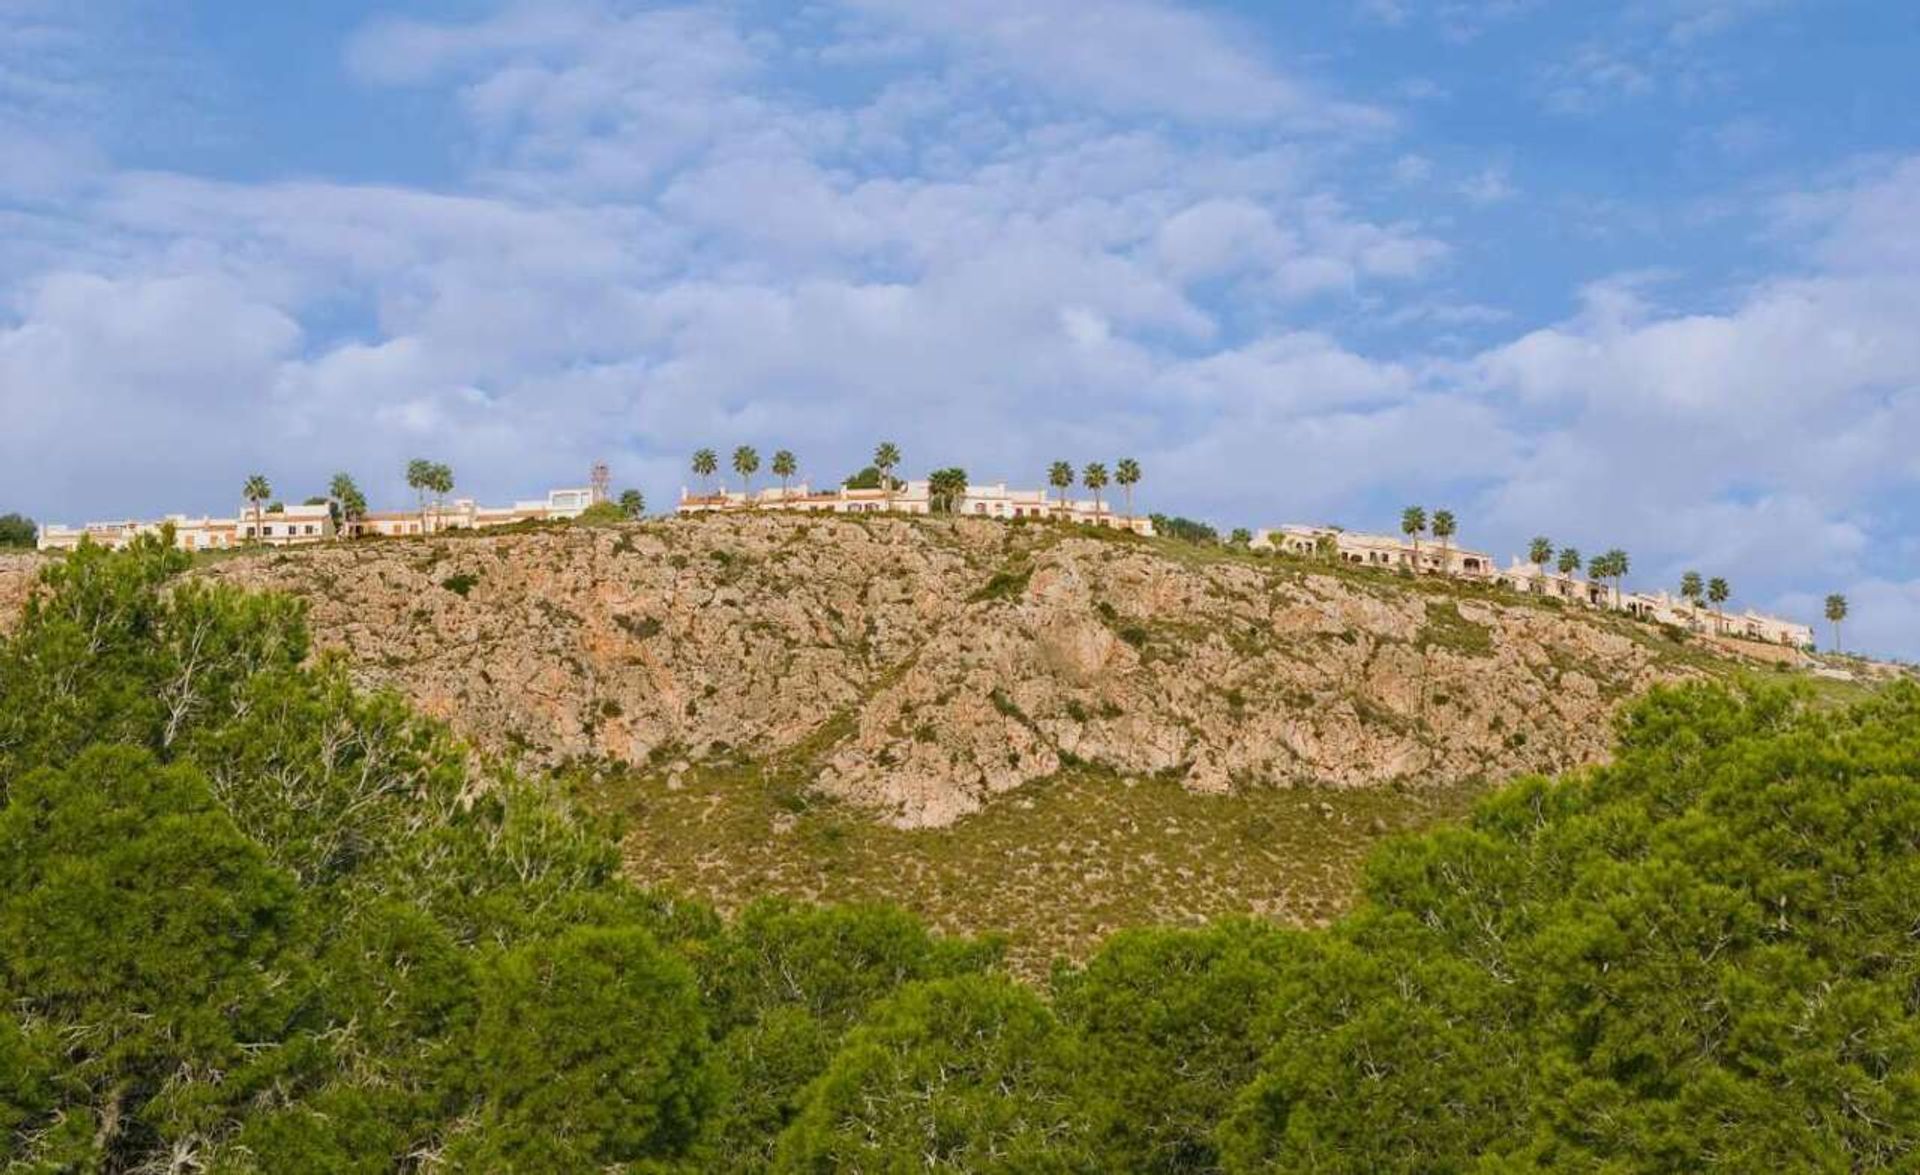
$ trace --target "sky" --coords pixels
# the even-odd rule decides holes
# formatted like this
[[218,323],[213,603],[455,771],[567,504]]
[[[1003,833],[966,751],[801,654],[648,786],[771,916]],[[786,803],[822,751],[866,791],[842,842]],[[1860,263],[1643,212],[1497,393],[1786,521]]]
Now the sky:
[[1671,587],[1687,568],[1729,579],[1736,603],[1818,622],[1826,592],[1849,595],[1848,647],[1920,659],[1920,6],[1908,0],[1245,0],[722,0],[261,4],[232,0],[0,0],[0,507],[50,522],[234,511],[249,472],[298,500],[346,470],[378,505],[403,506],[408,457],[450,463],[461,493],[501,502],[580,482],[597,458],[659,510],[673,504],[695,447],[792,449],[814,483],[838,481],[892,439],[911,474],[959,464],[978,482],[1040,483],[1050,460],[1141,462],[1140,507],[1248,528],[1302,520],[1391,530],[1404,504],[1453,509],[1465,543],[1508,558],[1531,537],[1632,555],[1631,587]]

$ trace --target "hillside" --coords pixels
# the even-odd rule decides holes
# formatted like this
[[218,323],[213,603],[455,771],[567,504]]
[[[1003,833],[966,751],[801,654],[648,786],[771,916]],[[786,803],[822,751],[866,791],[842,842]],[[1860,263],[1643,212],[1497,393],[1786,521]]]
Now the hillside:
[[1081,763],[1208,793],[1269,784],[1436,786],[1597,761],[1610,743],[1606,717],[1624,697],[1689,670],[1683,649],[1638,626],[1434,584],[1348,574],[1305,563],[1206,554],[1192,547],[992,523],[733,517],[598,530],[579,528],[320,549],[219,562],[204,574],[308,599],[318,642],[346,649],[365,683],[394,687],[490,749],[546,766],[593,757],[681,773],[710,759],[804,756],[818,787],[904,828],[945,826],[1001,795]]
[[195,574],[304,597],[318,645],[345,650],[360,684],[396,689],[488,751],[534,768],[560,768],[602,808],[627,816],[629,871],[734,909],[761,895],[899,902],[946,930],[1008,933],[1017,969],[1037,975],[1055,953],[1080,954],[1115,929],[1252,911],[1303,924],[1323,923],[1348,906],[1364,854],[1384,836],[1455,816],[1499,778],[1601,761],[1611,744],[1610,716],[1625,700],[1661,680],[1745,670],[1643,625],[1473,588],[1183,544],[987,522],[755,516],[676,520],[604,529],[569,527],[215,557]]

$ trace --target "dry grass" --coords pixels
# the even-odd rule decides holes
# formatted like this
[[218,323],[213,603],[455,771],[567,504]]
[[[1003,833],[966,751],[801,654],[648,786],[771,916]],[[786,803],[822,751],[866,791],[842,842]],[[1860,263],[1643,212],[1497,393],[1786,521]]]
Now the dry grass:
[[595,807],[624,817],[627,867],[637,881],[695,895],[730,911],[763,894],[825,902],[884,901],[899,904],[947,931],[1006,935],[1014,969],[1035,978],[1057,957],[1079,958],[1116,929],[1144,925],[1193,925],[1230,913],[1254,913],[1301,925],[1321,924],[1348,907],[1366,852],[1387,835],[1420,829],[1461,814],[1481,788],[1469,785],[1445,790],[1254,788],[1223,796],[1193,794],[1164,779],[1127,779],[1084,767],[1022,789],[947,828],[905,831],[876,823],[870,813],[809,794],[785,771],[740,763],[726,768],[690,771],[673,787],[666,776],[606,770],[583,778],[582,792]]

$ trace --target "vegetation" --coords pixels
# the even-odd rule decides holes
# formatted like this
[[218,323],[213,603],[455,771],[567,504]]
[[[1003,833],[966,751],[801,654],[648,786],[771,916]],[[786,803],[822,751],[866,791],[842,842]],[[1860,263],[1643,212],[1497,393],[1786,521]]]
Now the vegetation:
[[1442,554],[1441,558],[1442,566],[1447,567],[1447,554],[1452,539],[1457,533],[1457,522],[1453,513],[1445,508],[1434,512],[1431,521],[1431,533],[1440,542]]
[[798,473],[798,464],[795,456],[790,450],[782,449],[775,452],[770,464],[770,472],[781,480],[783,498],[787,496],[791,480]]
[[891,495],[897,484],[893,478],[892,471],[901,463],[902,455],[898,447],[893,442],[885,441],[878,445],[873,456],[873,466],[879,473],[882,487],[887,491],[889,506],[891,503]]
[[1426,531],[1428,524],[1427,512],[1420,506],[1408,506],[1403,510],[1401,518],[1401,531],[1412,541],[1414,568],[1417,573],[1420,564],[1419,553],[1419,536]]
[[888,486],[895,489],[903,488],[903,483],[882,473],[877,467],[870,465],[843,480],[843,486],[848,489],[878,489]]
[[751,500],[751,480],[753,475],[760,467],[760,460],[757,450],[750,446],[742,445],[735,448],[732,457],[732,467],[735,473],[742,478],[742,493]]
[[1061,505],[1064,506],[1067,500],[1067,492],[1075,483],[1075,474],[1072,464],[1066,461],[1055,461],[1050,464],[1048,474],[1048,485],[1059,492]]
[[1130,458],[1122,458],[1115,464],[1114,481],[1122,490],[1125,497],[1126,516],[1131,520],[1133,513],[1132,490],[1142,479],[1142,470],[1137,460]]
[[[1155,905],[1127,869],[1147,853],[1189,851],[1196,885],[1258,853],[1283,859],[1343,837],[1353,861],[1372,840],[1329,795],[1276,789],[1198,800],[1169,783],[1071,775],[961,825],[980,845],[966,869],[1002,886],[1009,911],[1069,875],[1108,869],[1109,901],[1084,913],[1085,961],[1009,974],[998,943],[942,937],[909,913],[866,905],[825,908],[766,898],[785,843],[836,844],[812,880],[822,894],[857,895],[879,869],[914,874],[936,896],[941,842],[847,818],[780,773],[754,774],[766,807],[737,826],[764,850],[730,915],[624,881],[613,829],[548,786],[490,767],[393,698],[355,692],[340,661],[313,656],[300,604],[179,577],[189,558],[150,536],[117,555],[88,546],[49,566],[19,628],[0,644],[0,1134],[9,1161],[29,1170],[1066,1171],[1910,1170],[1920,1157],[1920,688],[1902,683],[1844,711],[1809,706],[1799,694],[1699,686],[1655,692],[1623,716],[1611,766],[1502,788],[1457,825],[1386,842],[1366,862],[1357,902],[1272,905],[1313,930],[1217,917],[1217,905]],[[680,853],[688,871],[713,865],[674,837],[735,816],[694,802],[713,779],[645,795],[635,832]],[[1044,818],[1080,821],[1082,841],[1017,858],[979,831]],[[1411,798],[1384,791],[1350,798],[1384,813]],[[1334,891],[1313,857],[1289,876]]]
[[1149,516],[1156,533],[1174,540],[1191,544],[1212,545],[1218,544],[1219,536],[1215,528],[1203,522],[1181,517],[1154,513]]
[[1081,477],[1082,483],[1093,493],[1096,520],[1101,515],[1101,492],[1109,483],[1109,474],[1105,464],[1098,462],[1091,462],[1084,467]]
[[454,474],[449,466],[420,458],[409,461],[406,470],[406,482],[416,493],[423,532],[429,530],[427,508],[428,495],[432,495],[438,512],[444,510],[445,495],[451,493],[454,487]]
[[0,514],[0,549],[17,548],[31,549],[36,545],[38,536],[38,525],[30,518],[18,513]]
[[260,541],[264,533],[262,529],[261,504],[272,496],[273,492],[269,481],[264,475],[256,473],[249,476],[244,483],[242,494],[248,503],[254,519],[254,524],[251,534],[251,539],[256,542]]
[[1844,595],[1836,593],[1826,596],[1824,607],[1824,617],[1833,625],[1833,647],[1836,652],[1842,651],[1841,625],[1848,615],[1849,607],[1847,599]]
[[610,526],[625,523],[636,517],[622,503],[602,501],[594,503],[586,508],[573,519],[575,525],[590,526]]
[[617,500],[618,507],[623,516],[630,520],[640,519],[645,513],[646,505],[644,495],[638,489],[628,488],[620,493]]
[[352,477],[344,472],[334,474],[330,482],[328,496],[337,529],[351,529],[365,518],[368,512],[368,502]]
[[1728,581],[1721,577],[1714,577],[1707,582],[1706,597],[1715,610],[1717,621],[1724,629],[1724,606],[1731,597],[1731,590]]
[[957,467],[934,470],[929,476],[929,504],[932,511],[943,513],[951,513],[959,509],[960,501],[967,494],[968,480],[966,470]]
[[712,449],[702,448],[694,453],[691,463],[691,471],[701,479],[703,492],[710,492],[710,480],[717,470],[717,456]]

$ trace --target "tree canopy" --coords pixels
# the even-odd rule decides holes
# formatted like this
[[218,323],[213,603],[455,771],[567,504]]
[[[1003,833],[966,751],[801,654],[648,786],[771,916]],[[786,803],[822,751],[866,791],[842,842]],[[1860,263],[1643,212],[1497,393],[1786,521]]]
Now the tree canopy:
[[38,537],[38,526],[32,519],[18,513],[8,513],[0,516],[0,549],[11,548],[31,548],[36,545]]

